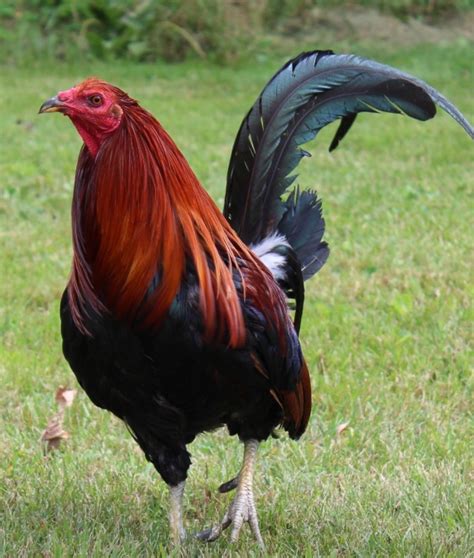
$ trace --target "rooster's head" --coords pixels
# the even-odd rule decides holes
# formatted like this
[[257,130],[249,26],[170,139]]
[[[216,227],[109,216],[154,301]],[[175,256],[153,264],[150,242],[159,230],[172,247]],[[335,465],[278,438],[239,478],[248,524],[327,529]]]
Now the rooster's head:
[[119,127],[123,117],[124,110],[127,106],[136,105],[136,102],[120,89],[96,78],[90,78],[67,90],[61,91],[55,96],[44,102],[40,108],[39,113],[60,112],[70,118],[93,156],[97,153],[104,140]]

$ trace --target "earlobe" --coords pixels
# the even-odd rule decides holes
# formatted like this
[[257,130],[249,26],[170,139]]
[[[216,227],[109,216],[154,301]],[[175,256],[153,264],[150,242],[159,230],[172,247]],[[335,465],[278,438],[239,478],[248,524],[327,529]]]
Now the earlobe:
[[117,104],[113,104],[110,109],[109,113],[113,116],[118,119],[122,116],[123,112],[122,108]]

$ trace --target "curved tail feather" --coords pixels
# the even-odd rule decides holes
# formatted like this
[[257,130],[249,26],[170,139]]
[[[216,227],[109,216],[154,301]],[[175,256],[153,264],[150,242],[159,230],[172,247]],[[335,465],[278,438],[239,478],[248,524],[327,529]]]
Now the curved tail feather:
[[437,104],[451,116],[474,138],[474,129],[458,109],[435,89],[421,80],[395,68],[353,55],[335,54],[330,50],[303,53],[283,66],[268,83],[243,121],[235,140],[228,171],[224,213],[231,224],[246,243],[256,243],[278,230],[278,226],[288,209],[282,198],[297,177],[292,173],[302,158],[309,154],[299,147],[314,138],[320,129],[337,119],[342,120],[329,149],[335,149],[354,123],[357,114],[361,112],[386,112],[406,115],[419,120],[427,120],[435,116]]

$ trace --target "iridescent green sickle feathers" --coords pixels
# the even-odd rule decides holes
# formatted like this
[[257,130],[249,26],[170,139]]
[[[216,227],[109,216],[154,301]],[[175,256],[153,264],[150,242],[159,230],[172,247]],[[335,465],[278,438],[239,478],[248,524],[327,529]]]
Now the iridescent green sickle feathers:
[[386,65],[352,55],[335,54],[331,51],[316,51],[302,54],[289,62],[271,79],[243,121],[235,142],[229,167],[224,213],[245,242],[266,237],[285,212],[285,206],[281,198],[296,178],[292,173],[303,156],[310,155],[299,147],[314,138],[321,128],[338,119],[342,120],[330,146],[330,150],[334,150],[346,134],[359,112],[385,112],[403,114],[419,120],[427,120],[435,116],[437,104],[449,114],[474,138],[474,129],[456,107],[431,86],[408,74]]

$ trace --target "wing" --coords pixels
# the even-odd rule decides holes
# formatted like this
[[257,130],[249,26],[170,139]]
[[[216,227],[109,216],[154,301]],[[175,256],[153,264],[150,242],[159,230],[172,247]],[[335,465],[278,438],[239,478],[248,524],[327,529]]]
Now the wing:
[[[251,298],[243,298],[243,306],[248,336],[248,343],[247,347],[255,373],[265,377],[267,381],[268,390],[282,410],[282,425],[292,438],[296,439],[300,437],[306,428],[311,411],[311,389],[309,373],[303,357],[297,332],[287,313],[280,317],[285,327],[278,327],[273,323],[269,323],[263,314],[253,304]],[[281,337],[282,328],[284,332],[284,338]]]

